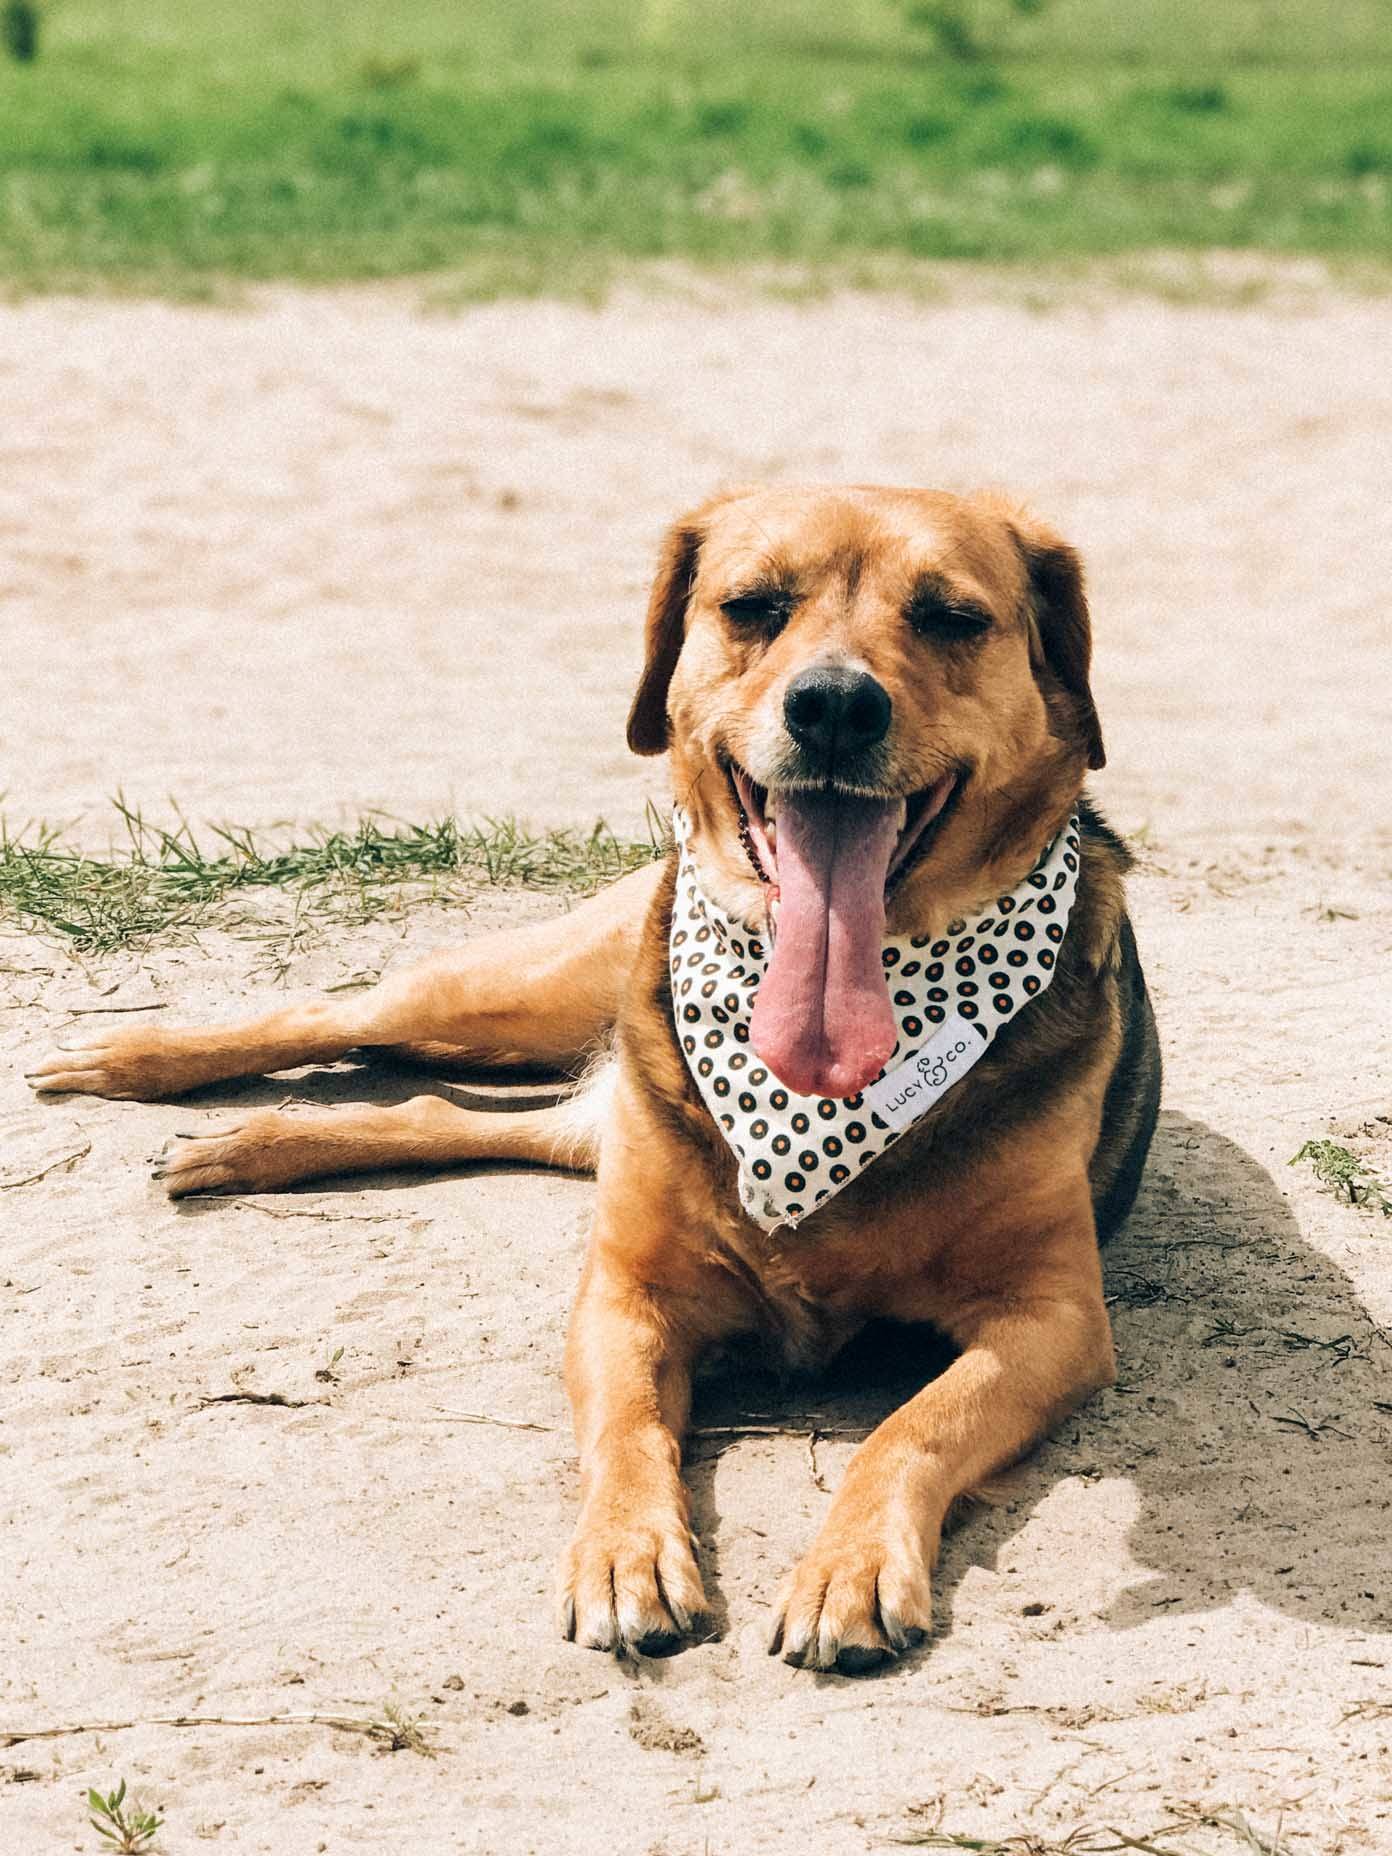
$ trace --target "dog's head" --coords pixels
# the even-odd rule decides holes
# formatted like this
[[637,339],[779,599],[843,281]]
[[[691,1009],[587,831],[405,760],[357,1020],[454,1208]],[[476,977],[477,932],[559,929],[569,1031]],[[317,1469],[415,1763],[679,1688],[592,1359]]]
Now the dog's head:
[[754,924],[772,903],[775,948],[756,1002],[751,1036],[757,1053],[791,1089],[830,1097],[852,1094],[879,1073],[896,1035],[880,955],[884,931],[921,932],[1021,879],[1075,798],[1086,768],[1103,765],[1102,738],[1089,687],[1090,631],[1078,557],[1056,535],[993,498],[857,486],[845,489],[749,488],[714,498],[674,524],[666,537],[648,612],[646,664],[629,719],[629,745],[642,754],[671,750],[674,791],[691,817],[702,878],[722,905]]

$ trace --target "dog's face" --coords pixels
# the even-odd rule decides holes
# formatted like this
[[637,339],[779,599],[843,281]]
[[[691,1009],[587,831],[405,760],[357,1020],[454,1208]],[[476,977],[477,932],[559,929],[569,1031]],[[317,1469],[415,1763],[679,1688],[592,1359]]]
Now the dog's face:
[[845,1096],[863,1087],[886,1061],[895,1033],[879,956],[884,929],[914,933],[1019,880],[1078,790],[1085,767],[1103,764],[1100,732],[1088,685],[1090,638],[1078,559],[1057,537],[992,500],[921,491],[860,488],[740,490],[706,504],[669,530],[649,610],[646,665],[628,727],[636,752],[672,751],[674,792],[691,817],[702,880],[725,907],[753,924],[773,917],[774,957],[759,991],[752,1029],[755,1048],[783,1082],[802,1093]]

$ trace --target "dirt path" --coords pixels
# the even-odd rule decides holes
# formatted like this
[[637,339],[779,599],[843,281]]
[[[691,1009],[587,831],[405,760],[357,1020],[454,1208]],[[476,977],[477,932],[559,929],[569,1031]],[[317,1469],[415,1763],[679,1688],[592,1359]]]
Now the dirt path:
[[809,308],[635,300],[602,314],[544,304],[502,305],[457,317],[415,315],[393,294],[272,296],[259,314],[122,304],[37,304],[4,310],[0,346],[0,590],[9,638],[0,720],[10,814],[93,815],[119,786],[154,807],[169,794],[204,816],[308,818],[373,804],[416,815],[446,806],[633,821],[658,781],[621,744],[646,581],[662,524],[718,482],[773,477],[1002,484],[1027,496],[1087,552],[1098,611],[1100,691],[1115,761],[1103,791],[1118,814],[1179,838],[1239,827],[1252,835],[1385,822],[1392,678],[1359,675],[1384,659],[1392,541],[1385,496],[1392,465],[1392,305],[1332,299],[1315,314],[1168,308],[1143,300],[1038,313],[971,303],[932,309],[865,297]]
[[[1289,1156],[1331,1129],[1392,1175],[1388,620],[1389,306],[1332,297],[1311,314],[1112,304],[1030,311],[855,299],[808,307],[627,302],[601,314],[537,304],[432,318],[380,293],[274,297],[251,312],[49,302],[0,310],[1,744],[11,817],[73,818],[99,844],[107,794],[250,822],[443,808],[634,824],[659,775],[621,751],[645,575],[661,523],[715,481],[757,476],[992,481],[1021,489],[1088,552],[1096,595],[1100,701],[1113,759],[1097,795],[1145,851],[1133,899],[1167,1038],[1168,1106],[1143,1202],[1109,1260],[1123,1382],[1084,1411],[945,1546],[936,1644],[868,1684],[798,1676],[761,1652],[766,1602],[822,1514],[852,1444],[839,1435],[888,1408],[892,1387],[715,1385],[702,1424],[778,1423],[786,1434],[698,1437],[691,1474],[724,1629],[720,1640],[636,1674],[554,1640],[548,1590],[575,1490],[557,1360],[590,1199],[584,1182],[522,1174],[377,1179],[283,1199],[168,1207],[145,1176],[164,1138],[261,1102],[411,1093],[417,1080],[351,1068],[225,1089],[185,1106],[31,1105],[15,1073],[79,1010],[154,1003],[171,1019],[234,1010],[267,991],[257,946],[227,934],[82,970],[37,940],[0,939],[0,1842],[19,1852],[91,1849],[81,1795],[122,1775],[168,1814],[162,1848],[419,1853],[862,1851],[927,1832],[1064,1834],[1084,1823],[1141,1835],[1176,1815],[1239,1811],[1307,1856],[1392,1848],[1392,1606],[1386,1576],[1392,1484],[1392,1224],[1333,1202]],[[551,902],[488,897],[469,918],[423,910],[290,952],[287,985],[321,987]],[[164,1727],[5,1743],[7,1730],[167,1716],[376,1715],[392,1696],[432,1728],[435,1762],[329,1725]],[[202,1401],[232,1392],[282,1395],[290,1404]]]

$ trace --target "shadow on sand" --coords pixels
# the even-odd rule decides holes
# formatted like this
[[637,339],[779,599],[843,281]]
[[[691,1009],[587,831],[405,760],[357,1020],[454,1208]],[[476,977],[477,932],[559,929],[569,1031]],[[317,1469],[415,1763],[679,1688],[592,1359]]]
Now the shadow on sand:
[[[973,1506],[944,1542],[936,1583],[937,1641],[951,1633],[955,1592],[971,1566],[992,1568],[1048,1492],[1064,1477],[1121,1478],[1135,1486],[1137,1512],[1126,1544],[1149,1576],[1121,1592],[1106,1618],[1115,1628],[1221,1607],[1243,1591],[1294,1618],[1371,1631],[1392,1630],[1392,1597],[1382,1576],[1392,1499],[1392,1334],[1375,1327],[1339,1267],[1305,1243],[1277,1184],[1246,1152],[1205,1125],[1171,1112],[1162,1116],[1138,1205],[1104,1260],[1119,1354],[1120,1384],[1085,1407],[1011,1474],[1000,1506]],[[702,1534],[714,1523],[720,1428],[752,1417],[793,1427],[813,1412],[824,1429],[868,1429],[949,1363],[951,1353],[931,1331],[877,1326],[859,1338],[821,1379],[792,1386],[753,1370],[702,1383],[692,1423],[700,1430],[691,1476]]]

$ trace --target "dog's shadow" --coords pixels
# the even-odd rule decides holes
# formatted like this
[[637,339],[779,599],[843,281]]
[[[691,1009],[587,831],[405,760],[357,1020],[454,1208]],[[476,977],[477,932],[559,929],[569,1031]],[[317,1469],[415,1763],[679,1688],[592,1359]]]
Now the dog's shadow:
[[[1146,1576],[1126,1584],[1104,1616],[1121,1630],[1161,1616],[1214,1610],[1243,1593],[1302,1621],[1380,1632],[1392,1629],[1392,1605],[1379,1570],[1386,1555],[1386,1491],[1392,1406],[1392,1334],[1374,1325],[1341,1269],[1305,1243],[1282,1193],[1266,1170],[1226,1137],[1178,1113],[1162,1115],[1140,1197],[1125,1230],[1105,1251],[1107,1288],[1118,1342],[1119,1383],[1087,1406],[1006,1477],[999,1499],[972,1506],[945,1539],[934,1587],[938,1641],[951,1632],[957,1591],[972,1567],[995,1569],[1003,1553],[1062,1477],[1124,1479],[1134,1488],[1135,1513],[1125,1545]],[[877,1327],[867,1331],[821,1380],[791,1388],[754,1371],[707,1381],[698,1389],[692,1481],[701,1533],[713,1526],[721,1446],[747,1419],[800,1428],[811,1413],[826,1432],[867,1430],[949,1364],[952,1351],[931,1331]]]

